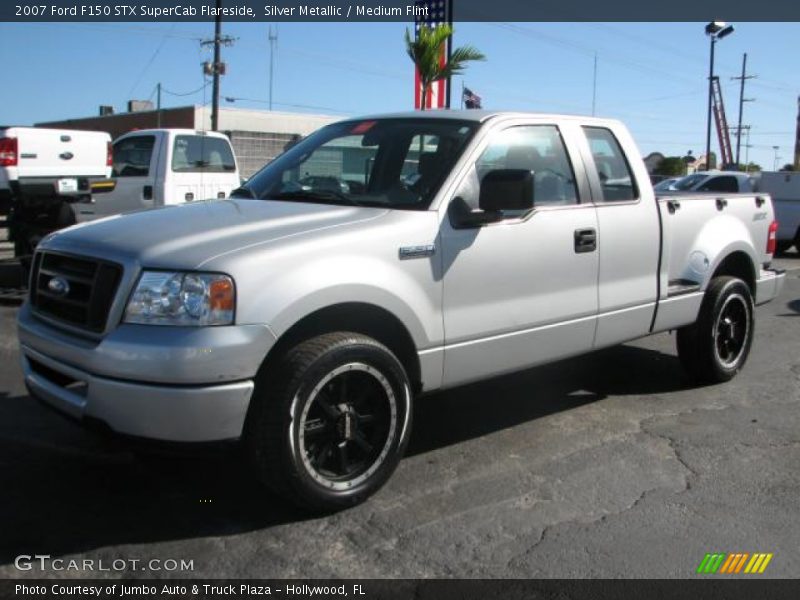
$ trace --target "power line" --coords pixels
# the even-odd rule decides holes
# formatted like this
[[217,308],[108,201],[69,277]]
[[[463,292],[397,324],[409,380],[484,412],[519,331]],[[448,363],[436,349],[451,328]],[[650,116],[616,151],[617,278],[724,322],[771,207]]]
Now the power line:
[[190,96],[198,93],[202,91],[210,85],[210,81],[206,81],[202,86],[194,90],[188,92],[180,93],[171,91],[167,89],[162,86],[161,91],[168,94],[173,96],[180,97]]
[[[515,23],[486,23],[489,25],[505,29],[527,37],[532,37],[557,46],[564,47],[585,54],[593,55],[598,50],[565,38],[545,33],[525,27]],[[652,75],[656,74],[691,85],[695,85],[696,81],[665,71],[653,68],[653,66],[639,63],[622,58],[616,58],[613,52],[603,51],[604,61],[612,62],[625,67]]]
[[269,104],[271,103],[280,106],[299,108],[318,110],[324,110],[330,112],[344,114],[350,114],[350,112],[323,106],[294,103],[271,102],[271,100],[267,100],[251,98],[230,96],[225,96],[224,98],[226,102],[233,103],[238,101],[255,103],[260,104]]
[[135,82],[128,93],[128,97],[131,98],[136,88],[147,71],[157,57],[169,37],[167,37],[174,29],[177,23],[172,23],[169,32],[163,36],[155,51],[151,56],[149,60],[141,71]]

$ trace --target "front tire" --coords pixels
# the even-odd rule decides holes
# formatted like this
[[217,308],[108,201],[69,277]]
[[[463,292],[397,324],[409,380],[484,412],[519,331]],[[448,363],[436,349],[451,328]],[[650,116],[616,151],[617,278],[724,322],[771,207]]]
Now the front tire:
[[315,511],[335,511],[360,503],[381,487],[393,473],[406,448],[410,434],[412,406],[411,387],[403,366],[390,350],[373,339],[357,333],[340,332],[322,335],[303,342],[288,351],[278,364],[264,369],[257,379],[245,434],[245,444],[260,479],[272,490],[294,503]]
[[752,342],[754,325],[754,304],[750,288],[740,279],[728,276],[722,276],[712,279],[706,292],[697,321],[692,325],[679,329],[677,333],[677,347],[680,361],[693,380],[704,383],[719,383],[731,380],[741,369],[747,360]]

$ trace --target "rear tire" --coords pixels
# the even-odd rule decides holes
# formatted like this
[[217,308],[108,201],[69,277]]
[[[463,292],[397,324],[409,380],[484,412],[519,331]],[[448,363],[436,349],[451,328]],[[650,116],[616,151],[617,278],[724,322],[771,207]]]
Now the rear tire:
[[776,255],[784,254],[785,252],[789,250],[794,243],[793,241],[787,241],[784,240],[776,242]]
[[402,364],[387,348],[371,338],[356,333],[338,332],[312,338],[294,347],[272,367],[264,369],[258,376],[245,431],[245,446],[261,481],[268,487],[291,502],[315,511],[335,511],[358,504],[380,488],[393,473],[407,446],[411,425],[411,387]]
[[692,325],[679,329],[677,333],[677,348],[680,361],[693,380],[704,383],[718,383],[728,381],[738,373],[746,362],[752,342],[754,325],[753,313],[754,305],[750,288],[740,279],[728,275],[713,278],[705,294],[697,321]]

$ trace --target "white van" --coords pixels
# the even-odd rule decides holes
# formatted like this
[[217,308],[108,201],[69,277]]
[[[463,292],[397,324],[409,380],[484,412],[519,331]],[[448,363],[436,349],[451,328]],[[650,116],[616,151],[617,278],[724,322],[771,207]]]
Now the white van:
[[217,132],[208,132],[185,129],[151,129],[131,131],[113,142],[113,159],[112,182],[93,186],[91,202],[76,205],[77,221],[87,221],[110,215],[147,208],[206,199],[225,198],[241,184],[236,161],[230,142],[226,136]]
[[762,172],[754,179],[755,187],[758,192],[770,194],[774,205],[775,217],[778,222],[778,230],[776,235],[778,252],[783,252],[789,249],[794,244],[800,252],[800,172],[792,172],[781,171],[777,172]]

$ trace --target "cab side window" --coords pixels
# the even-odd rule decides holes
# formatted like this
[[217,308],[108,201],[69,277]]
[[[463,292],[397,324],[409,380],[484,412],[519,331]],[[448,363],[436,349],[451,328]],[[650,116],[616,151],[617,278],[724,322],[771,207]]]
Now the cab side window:
[[720,176],[718,177],[714,177],[708,180],[705,184],[701,185],[698,191],[707,191],[720,192],[735,193],[739,192],[739,187],[737,179],[732,176]]
[[575,176],[558,127],[550,125],[512,127],[497,133],[475,164],[475,174],[477,179],[471,187],[474,200],[469,203],[477,208],[477,193],[480,183],[489,171],[500,169],[522,169],[530,171],[533,176],[534,206],[539,207],[576,204],[578,199]]
[[112,177],[142,177],[148,175],[155,141],[155,136],[132,136],[119,141],[113,146],[113,156]]
[[607,202],[632,201],[638,199],[638,192],[633,175],[624,153],[613,133],[609,129],[598,127],[583,127],[586,136],[589,144],[602,193],[602,201]]

